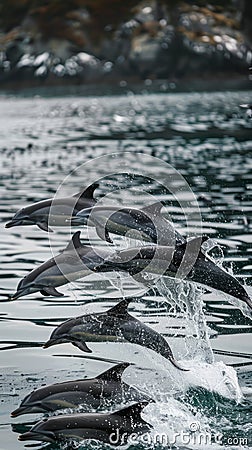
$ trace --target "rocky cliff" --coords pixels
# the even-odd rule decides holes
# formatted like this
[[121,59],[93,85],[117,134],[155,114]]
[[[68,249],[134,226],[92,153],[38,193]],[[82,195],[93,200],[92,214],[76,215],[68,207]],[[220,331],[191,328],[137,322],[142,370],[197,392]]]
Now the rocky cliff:
[[251,1],[216,1],[208,3],[202,1],[188,2],[166,0],[152,1],[145,0],[141,2],[114,0],[2,0],[0,4],[0,86],[13,83],[18,86],[29,83],[41,84],[70,83],[112,82],[117,81],[123,83],[129,80],[137,81],[143,79],[166,79],[171,80],[187,77],[196,77],[213,76],[217,73],[226,73],[227,77],[237,74],[248,74],[248,69],[252,62],[252,47],[251,43],[252,15]]

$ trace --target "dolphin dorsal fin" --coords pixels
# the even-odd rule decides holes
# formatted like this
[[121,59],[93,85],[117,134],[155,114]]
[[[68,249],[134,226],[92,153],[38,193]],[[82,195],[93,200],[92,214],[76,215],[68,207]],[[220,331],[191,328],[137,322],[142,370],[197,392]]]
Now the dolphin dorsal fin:
[[190,240],[183,243],[179,244],[179,248],[184,249],[186,249],[186,246],[190,243],[191,246],[191,242],[192,243],[198,247],[199,245],[199,250],[203,243],[209,239],[207,236],[200,236],[190,239]]
[[80,240],[80,236],[81,232],[79,231],[78,231],[74,233],[70,241],[64,250],[65,251],[71,251],[80,247],[82,247],[82,244]]
[[117,316],[121,316],[127,314],[128,310],[128,307],[129,303],[134,299],[132,298],[126,298],[128,299],[124,299],[114,306],[107,311],[108,314]]
[[95,190],[99,187],[99,185],[96,181],[95,183],[93,183],[86,188],[85,188],[81,191],[73,195],[73,197],[82,198],[94,199],[93,195]]
[[125,362],[116,365],[104,372],[95,378],[102,380],[103,381],[116,381],[121,382],[122,375],[125,369],[131,365],[133,363]]
[[112,414],[114,415],[118,415],[122,417],[132,418],[134,420],[134,424],[136,422],[146,422],[142,419],[141,414],[142,410],[151,402],[148,401],[141,401],[130,406],[122,409],[118,411],[113,412]]
[[161,202],[157,202],[142,208],[142,211],[146,213],[154,216],[159,215],[161,214],[161,210],[164,205]]

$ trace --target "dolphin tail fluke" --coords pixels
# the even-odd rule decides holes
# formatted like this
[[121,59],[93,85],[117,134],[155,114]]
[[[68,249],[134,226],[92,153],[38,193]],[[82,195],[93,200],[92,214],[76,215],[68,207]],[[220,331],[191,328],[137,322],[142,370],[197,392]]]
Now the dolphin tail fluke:
[[204,258],[198,258],[194,266],[193,271],[189,275],[189,279],[197,283],[207,286],[216,290],[232,296],[244,302],[252,309],[252,301],[249,296],[247,292],[241,283],[232,275],[222,268],[218,266],[209,258],[204,256]]
[[[161,350],[159,353],[165,358],[170,361],[173,366],[177,369],[183,371],[189,371],[189,369],[184,368],[180,366],[174,357],[173,353],[170,347],[165,338],[161,335],[160,334],[160,339],[159,343],[161,344]],[[155,350],[156,349],[152,347],[152,349],[153,349]]]
[[170,355],[169,360],[173,366],[177,368],[178,370],[185,371],[185,372],[190,370],[185,368],[184,368],[180,366],[174,358],[175,357],[171,357]]
[[126,368],[133,364],[132,363],[126,362],[124,362],[116,365],[99,375],[97,378],[104,381],[116,381],[121,382],[122,375]]

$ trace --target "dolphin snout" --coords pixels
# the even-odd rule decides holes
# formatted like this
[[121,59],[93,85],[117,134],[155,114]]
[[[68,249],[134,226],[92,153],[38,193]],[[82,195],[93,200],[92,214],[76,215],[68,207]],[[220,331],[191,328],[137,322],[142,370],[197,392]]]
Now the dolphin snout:
[[12,220],[10,221],[5,224],[5,228],[9,228],[17,226],[22,225],[22,220]]
[[16,293],[13,293],[15,294],[9,296],[10,301],[11,300],[15,300],[19,298],[24,295],[23,292],[24,291],[16,291]]
[[19,416],[20,415],[24,414],[22,413],[28,408],[24,407],[20,407],[18,408],[12,412],[11,412],[10,416],[14,418]]
[[38,435],[35,433],[31,432],[28,432],[24,433],[18,436],[18,440],[20,441],[31,440],[33,439],[36,440],[38,439]]
[[48,432],[42,433],[41,431],[41,433],[30,431],[19,435],[18,440],[21,441],[31,440],[42,441],[47,442],[54,443],[55,441],[53,433],[46,433]]
[[50,347],[56,345],[64,343],[65,343],[69,342],[65,339],[61,338],[57,339],[50,339],[43,345],[43,349],[44,347],[45,349]]
[[14,226],[12,221],[8,222],[5,224],[5,228],[12,228],[10,227]]
[[9,296],[10,301],[11,300],[15,300],[26,295],[30,294],[32,291],[31,292],[30,288],[26,288],[18,290],[17,290],[14,294]]

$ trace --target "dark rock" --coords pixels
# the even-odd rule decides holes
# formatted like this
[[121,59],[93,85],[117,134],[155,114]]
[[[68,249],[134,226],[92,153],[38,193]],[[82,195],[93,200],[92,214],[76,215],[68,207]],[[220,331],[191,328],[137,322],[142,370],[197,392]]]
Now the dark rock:
[[[188,3],[158,1],[138,3],[132,11],[124,5],[111,2],[118,11],[118,18],[115,10],[111,11],[112,24],[105,24],[111,14],[106,8],[106,2],[84,2],[57,3],[53,1],[42,6],[31,7],[26,10],[24,6],[19,11],[19,25],[12,28],[13,17],[0,35],[0,43],[2,50],[0,54],[0,81],[21,83],[34,80],[38,83],[42,81],[50,84],[64,79],[79,83],[105,80],[150,79],[166,78],[170,79],[188,76],[198,76],[202,74],[214,74],[218,71],[240,73],[244,73],[252,62],[251,35],[248,30],[250,21],[250,3],[245,0],[243,16],[227,2],[226,10],[218,6],[199,6]],[[244,23],[244,33],[239,26]],[[248,10],[248,18],[244,17]]]

